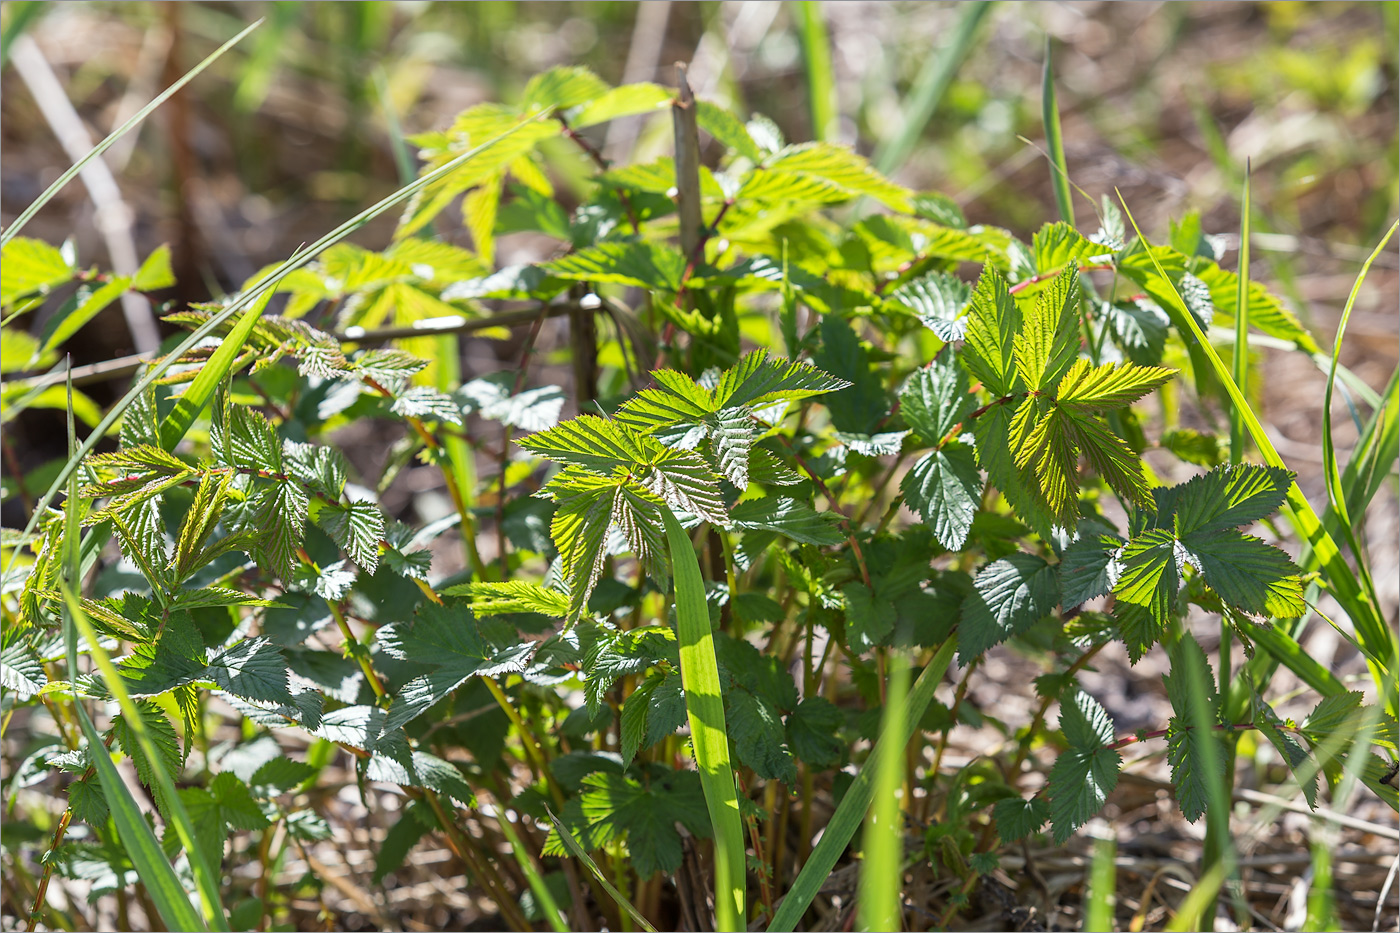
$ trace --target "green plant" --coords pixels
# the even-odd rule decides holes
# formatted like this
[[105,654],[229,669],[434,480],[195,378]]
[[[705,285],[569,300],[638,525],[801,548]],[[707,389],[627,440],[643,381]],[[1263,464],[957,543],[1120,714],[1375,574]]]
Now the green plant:
[[[330,832],[322,814],[296,796],[342,755],[360,783],[398,786],[407,805],[378,853],[377,880],[398,869],[424,834],[439,833],[509,926],[691,922],[723,929],[796,929],[877,801],[861,843],[874,869],[861,881],[861,927],[905,924],[900,894],[910,857],[955,880],[938,925],[950,925],[1006,845],[1043,831],[1062,844],[1102,809],[1132,744],[1163,740],[1181,813],[1192,822],[1227,806],[1229,738],[1247,729],[1273,744],[1313,806],[1320,772],[1334,788],[1363,784],[1396,806],[1373,746],[1396,756],[1395,647],[1364,562],[1352,568],[1337,547],[1395,462],[1395,380],[1344,474],[1328,441],[1329,508],[1319,517],[1296,487],[1211,340],[1216,321],[1238,318],[1235,360],[1257,336],[1321,355],[1314,338],[1266,287],[1221,267],[1193,215],[1153,246],[1106,200],[1092,237],[1061,221],[1022,241],[1001,227],[969,224],[948,197],[906,190],[839,145],[786,143],[773,123],[646,83],[613,88],[582,68],[556,68],[530,80],[517,105],[480,104],[447,129],[413,138],[425,166],[414,182],[221,303],[175,311],[166,319],[189,329],[54,471],[23,532],[5,533],[4,723],[21,707],[49,715],[65,747],[37,746],[11,782],[66,770],[67,805],[40,871],[77,877],[100,866],[109,891],[127,891],[129,862],[168,924],[265,928],[288,906],[269,866]],[[120,288],[61,249],[17,236],[4,245],[5,338],[32,351],[17,370],[48,364],[66,332],[27,342],[12,323],[73,283],[105,286],[65,298],[74,326],[122,289],[168,284],[160,253]],[[1035,718],[1022,728],[999,722],[1008,752],[955,770],[940,767],[951,729],[975,715],[961,702],[988,652],[1007,642],[1043,658]],[[1109,644],[1168,656],[1171,721],[1126,737],[1076,676]],[[1321,582],[1350,616],[1383,704],[1374,708],[1300,651],[1293,636]],[[608,167],[585,131],[610,119],[657,111],[676,120],[680,154],[639,165]],[[219,765],[208,739],[214,695],[236,712],[246,747],[277,728],[301,736],[305,762],[270,752],[245,777]],[[1144,401],[1164,387],[1235,406],[1234,444],[1152,417]],[[438,471],[453,514],[415,527],[387,514],[376,499],[407,470]],[[456,337],[529,326],[517,369],[461,381]],[[531,355],[548,318],[566,318],[578,414],[564,421],[565,391],[532,383]],[[332,436],[348,424],[372,424],[394,440],[382,476],[357,476]],[[112,699],[111,752],[129,757],[154,800],[160,837],[147,832],[92,721]],[[1273,713],[1270,664],[1285,663],[1323,697],[1302,723]],[[1188,621],[1203,611],[1259,656],[1237,670],[1208,660]],[[525,230],[554,239],[554,259],[498,270],[496,238]],[[365,218],[405,203],[393,244],[379,251],[342,242]],[[1248,531],[1285,507],[1309,550],[1296,560]],[[1151,446],[1204,469],[1187,483],[1161,484],[1141,460]],[[713,896],[671,880],[710,850]],[[184,858],[199,886],[201,918],[170,884]],[[471,251],[432,233],[458,203]],[[698,127],[727,152],[713,169],[687,149]],[[5,397],[34,403],[43,380],[9,379]],[[1105,916],[1109,861],[1094,875],[1095,922]],[[588,167],[577,193],[555,182],[575,157]],[[956,655],[961,671],[952,703],[934,696]],[[1211,876],[1224,885],[1234,864],[1225,839]],[[839,207],[862,198],[884,211],[843,218]],[[1046,780],[1035,794],[1020,787],[1026,764]],[[1266,462],[1242,462],[1243,430]],[[259,886],[227,869],[256,861]],[[824,826],[813,804],[841,794]],[[1365,724],[1369,744],[1332,740]],[[46,402],[81,412],[69,393]]]

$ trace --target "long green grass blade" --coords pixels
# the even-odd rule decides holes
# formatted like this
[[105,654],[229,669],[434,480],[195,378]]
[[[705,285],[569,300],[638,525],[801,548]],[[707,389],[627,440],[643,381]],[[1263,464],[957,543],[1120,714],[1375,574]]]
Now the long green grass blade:
[[707,806],[715,832],[715,918],[718,931],[746,930],[745,897],[746,868],[743,830],[730,758],[723,699],[707,603],[698,560],[690,538],[669,509],[662,509],[674,578],[680,665],[693,746]]
[[[569,927],[564,916],[547,885],[529,849],[520,838],[506,815],[498,809],[496,821],[504,836],[535,898],[541,912],[556,933],[568,933]],[[561,831],[561,838],[569,833]]]
[[167,929],[187,931],[204,931],[208,928],[190,902],[187,893],[122,779],[89,716],[81,704],[76,704],[79,723],[89,748],[89,757],[96,770],[103,794],[113,817],[119,838]]
[[219,383],[234,370],[234,365],[246,342],[271,297],[271,291],[266,291],[250,304],[237,322],[184,392],[177,398],[175,406],[162,422],[159,429],[161,446],[171,451],[184,436],[195,419],[211,400]]
[[[195,929],[230,930],[220,900],[220,876],[207,862],[202,848],[196,844],[193,826],[170,778],[161,767],[152,767],[150,771],[166,813],[184,848],[194,876],[205,919]],[[149,762],[160,761],[159,753],[145,727],[140,712],[125,687],[125,683],[72,591],[65,584],[63,596],[68,614],[85,640],[107,687],[117,701],[127,723]],[[108,758],[107,765],[112,768],[113,782],[102,779],[103,790],[110,800],[113,795],[109,787],[120,788],[122,793],[129,795]],[[170,868],[139,812],[138,817],[165,869]],[[178,900],[188,907],[186,891],[177,882]],[[92,748],[94,761],[106,757],[97,751],[100,747],[100,743]],[[83,715],[85,734],[92,726],[84,710]],[[122,837],[130,853],[133,845],[125,832]],[[182,925],[170,929],[189,929]],[[87,740],[92,743],[93,731]],[[149,887],[150,881],[142,874]]]
[[[1249,356],[1248,331],[1249,307],[1248,297],[1250,250],[1250,215],[1251,211],[1250,166],[1247,160],[1242,193],[1237,286],[1237,312],[1235,318],[1235,338],[1232,355],[1232,369],[1235,382],[1241,392],[1247,395],[1248,360]],[[1230,463],[1235,464],[1242,462],[1244,453],[1245,431],[1242,414],[1237,406],[1230,410]]]
[[906,705],[907,713],[901,733],[883,733],[866,763],[851,785],[768,926],[769,933],[793,931],[826,880],[862,822],[875,794],[875,774],[886,744],[892,742],[902,749],[907,746],[956,650],[957,638],[953,635],[942,645],[916,680],[910,691]]
[[67,170],[18,216],[14,222],[0,236],[0,244],[7,243],[61,190],[76,177],[88,163],[97,158],[119,139],[140,124],[147,116],[232,47],[261,25],[264,20],[260,18],[226,42],[106,137]]
[[1047,34],[1045,42],[1042,82],[1042,114],[1047,146],[1051,163],[1052,185],[1058,210],[1062,220],[1071,226],[1075,225],[1071,191],[1062,137],[1060,119],[1054,82],[1052,41]]
[[835,136],[838,113],[836,87],[833,71],[829,36],[820,2],[816,0],[799,0],[790,6],[796,20],[802,48],[808,89],[810,115],[812,123],[812,136],[815,141],[829,141]]
[[871,160],[880,172],[889,174],[898,170],[914,150],[962,64],[973,50],[976,30],[996,3],[988,2],[965,3],[948,44],[936,54],[927,58],[903,104],[898,132],[877,146]]
[[[1397,638],[1381,617],[1373,589],[1363,586],[1369,575],[1359,578],[1346,561],[1337,545],[1295,481],[1289,488],[1286,498],[1287,513],[1298,534],[1310,545],[1326,575],[1327,585],[1349,616],[1367,656],[1367,661],[1377,685],[1386,682],[1389,668],[1397,654]],[[1285,464],[1227,368],[1192,314],[1182,313],[1195,339],[1230,397],[1231,403],[1239,409],[1249,434],[1266,464],[1287,469]],[[1120,192],[1119,197],[1125,213],[1152,260],[1159,276],[1173,290],[1182,310],[1187,307],[1136,222]],[[1384,695],[1387,712],[1395,714],[1400,703],[1400,697]]]
[[[370,220],[413,196],[416,192],[462,167],[467,162],[530,123],[523,121],[510,129],[482,143],[398,190],[339,226],[310,245],[298,251],[254,287],[243,293],[193,331],[163,359],[152,366],[112,408],[77,449],[56,477],[50,487],[36,503],[23,535],[27,537],[32,534],[45,510],[80,462],[107,433],[134,400],[162,375],[181,355],[212,333],[229,319],[274,290],[279,282],[292,272],[308,263],[323,250],[343,239]],[[15,567],[16,548],[3,572],[6,580]],[[534,119],[543,119],[543,112]]]
[[1351,290],[1338,325],[1324,397],[1322,417],[1322,438],[1324,469],[1329,505],[1348,544],[1357,558],[1361,573],[1367,572],[1348,507],[1348,498],[1339,469],[1332,429],[1331,405],[1344,333],[1359,292],[1372,264],[1400,225],[1398,221],[1391,226],[1375,249],[1365,262]]
[[909,742],[883,741],[884,736],[898,737],[905,734],[909,677],[908,661],[902,652],[894,652],[889,659],[889,681],[878,746],[879,758],[875,762],[874,798],[864,831],[864,854],[859,881],[858,908],[858,928],[863,931],[897,931],[902,929],[901,895],[903,886],[904,852],[903,810],[899,795],[904,777],[904,754]]
[[18,0],[6,4],[8,18],[0,34],[0,68],[8,62],[13,42],[27,30],[38,19],[47,4],[42,0]]
[[1086,902],[1083,929],[1086,933],[1110,933],[1114,928],[1114,909],[1116,902],[1116,872],[1115,868],[1116,840],[1110,836],[1095,838]]
[[646,918],[608,879],[604,872],[582,847],[571,833],[547,806],[546,811],[561,841],[570,854],[587,868],[605,891],[631,920],[648,933],[657,933],[656,929]]

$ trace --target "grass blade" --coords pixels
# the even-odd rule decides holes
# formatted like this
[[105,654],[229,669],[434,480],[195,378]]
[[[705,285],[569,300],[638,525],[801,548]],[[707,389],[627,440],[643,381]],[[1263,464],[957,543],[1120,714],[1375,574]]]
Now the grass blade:
[[1325,392],[1322,416],[1322,440],[1324,469],[1329,505],[1348,544],[1357,558],[1362,572],[1366,571],[1348,507],[1348,499],[1338,464],[1332,430],[1331,405],[1344,333],[1360,289],[1372,264],[1400,225],[1398,222],[1391,227],[1365,262],[1350,292],[1337,328]]
[[836,89],[832,64],[829,37],[820,3],[815,0],[799,0],[790,7],[796,20],[803,53],[808,90],[812,137],[816,141],[830,141],[835,135],[838,114]]
[[[1351,619],[1377,685],[1385,683],[1389,675],[1389,667],[1397,656],[1397,639],[1382,619],[1369,575],[1363,572],[1359,579],[1295,481],[1289,488],[1286,498],[1287,513],[1298,534],[1310,545],[1326,575],[1329,588]],[[1119,198],[1125,213],[1152,260],[1158,274],[1172,289],[1195,339],[1244,421],[1245,426],[1266,464],[1287,469],[1285,464],[1219,355],[1193,316],[1185,312],[1186,304],[1160,263],[1120,193]],[[1400,697],[1383,693],[1387,713],[1395,714],[1400,706]],[[1385,236],[1386,241],[1400,223],[1396,223]]]
[[[240,295],[192,332],[163,359],[153,365],[113,407],[77,449],[35,505],[23,536],[31,535],[49,503],[76,469],[78,463],[107,433],[134,400],[172,365],[174,361],[235,315],[274,290],[279,282],[292,272],[303,266],[325,249],[344,238],[375,217],[410,198],[414,193],[455,171],[471,159],[528,125],[531,121],[523,122],[471,149],[398,190],[339,226],[310,245],[298,251],[254,287]],[[18,554],[15,549],[2,576],[8,580]],[[546,114],[542,113],[534,119],[542,119]]]
[[[556,933],[568,933],[569,928],[562,911],[559,907],[540,872],[539,868],[530,851],[524,844],[507,817],[501,810],[496,811],[496,821],[507,841],[516,860],[522,871],[542,913]],[[566,831],[561,831],[561,837],[568,835]]]
[[1114,929],[1114,910],[1116,902],[1116,873],[1115,869],[1116,841],[1112,836],[1095,837],[1083,929],[1087,933],[1108,933]]
[[[1247,395],[1248,360],[1249,274],[1250,253],[1249,248],[1251,203],[1250,180],[1250,165],[1247,160],[1242,195],[1237,285],[1237,312],[1235,318],[1235,338],[1232,356],[1232,368],[1235,381],[1242,394]],[[1245,436],[1242,412],[1236,407],[1230,411],[1230,464],[1238,464],[1243,460]]]
[[903,810],[900,797],[904,774],[904,755],[909,742],[900,743],[894,738],[905,734],[909,680],[908,659],[900,652],[894,652],[889,658],[889,681],[878,746],[879,759],[875,761],[874,800],[864,830],[864,856],[860,874],[858,904],[858,929],[865,931],[897,931],[903,928],[901,894],[903,885],[904,851]]
[[[150,771],[160,797],[166,804],[167,815],[185,850],[194,876],[206,923],[191,927],[182,924],[171,929],[212,929],[222,931],[229,929],[219,896],[220,875],[207,863],[202,849],[196,844],[193,826],[170,778],[161,767],[152,767]],[[106,685],[116,699],[128,725],[149,762],[159,762],[159,753],[145,727],[139,711],[126,689],[124,682],[72,591],[65,584],[63,594],[68,616],[84,638]],[[147,837],[160,864],[149,868],[155,873],[149,880],[143,871],[142,878],[150,888],[153,881],[165,886],[160,867],[171,868],[138,810],[135,814],[144,834],[133,828],[123,832],[122,838],[134,860],[133,847],[145,847]],[[82,705],[78,703],[85,734],[94,752],[92,756],[102,773],[101,759],[107,758],[106,764],[111,770],[111,782],[103,776],[102,785],[110,805],[113,797],[130,796],[109,758],[96,750],[102,747],[100,738],[92,745],[96,732]],[[175,883],[177,901],[189,908],[186,892],[171,871],[171,880]]]
[[77,176],[88,163],[97,158],[119,139],[140,124],[147,116],[232,47],[261,25],[264,20],[260,18],[226,42],[111,133],[68,169],[33,202],[16,219],[0,236],[0,245],[9,242],[45,204]]
[[573,857],[580,861],[590,871],[601,886],[621,909],[639,926],[648,933],[657,933],[656,929],[637,909],[608,879],[603,871],[581,846],[572,834],[547,806],[546,811],[561,841]]
[[876,146],[872,160],[878,170],[887,175],[899,169],[912,153],[961,65],[973,49],[973,41],[977,28],[994,6],[994,2],[963,3],[961,14],[948,44],[936,54],[926,59],[903,105],[897,134]]
[[188,895],[124,783],[91,720],[81,703],[76,703],[78,720],[90,750],[90,758],[96,770],[104,797],[112,814],[119,838],[166,927],[173,930],[202,931],[208,928],[188,899]]
[[20,0],[7,5],[9,16],[3,30],[0,34],[0,68],[8,62],[13,42],[27,30],[39,17],[46,5],[42,0]]
[[1047,146],[1051,163],[1053,189],[1058,210],[1062,220],[1071,226],[1075,225],[1071,192],[1064,149],[1056,94],[1054,84],[1052,45],[1051,38],[1046,35],[1042,81],[1042,114]]
[[674,579],[681,674],[696,761],[715,834],[715,927],[721,931],[745,930],[745,844],[729,750],[723,701],[708,608],[698,561],[690,538],[669,509],[662,509]]
[[851,785],[767,928],[768,933],[793,931],[826,880],[869,809],[875,792],[875,771],[888,743],[893,742],[902,750],[909,742],[955,652],[957,640],[955,636],[945,641],[916,680],[905,705],[907,713],[901,733],[883,733],[866,764]]
[[171,451],[184,436],[195,419],[211,399],[219,383],[234,370],[236,360],[272,295],[270,290],[264,292],[249,305],[231,331],[227,339],[223,340],[186,390],[177,398],[175,406],[162,422],[159,429],[161,446]]

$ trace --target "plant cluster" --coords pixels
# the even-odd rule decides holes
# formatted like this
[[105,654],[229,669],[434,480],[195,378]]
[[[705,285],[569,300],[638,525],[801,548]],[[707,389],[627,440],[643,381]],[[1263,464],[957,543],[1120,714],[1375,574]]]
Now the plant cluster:
[[[948,197],[903,189],[842,146],[786,142],[774,125],[649,83],[612,88],[584,69],[558,68],[532,79],[517,104],[472,106],[446,130],[418,137],[420,178],[362,216],[405,205],[393,244],[379,252],[340,241],[355,224],[255,277],[233,298],[167,316],[192,333],[142,370],[127,397],[105,414],[70,384],[8,379],[6,404],[63,408],[93,429],[41,492],[22,476],[5,481],[33,505],[28,528],[4,532],[3,720],[50,718],[5,789],[61,783],[67,810],[48,834],[32,922],[46,922],[49,874],[87,881],[94,896],[133,888],[170,929],[275,927],[284,893],[269,883],[287,854],[332,832],[306,793],[337,756],[352,756],[359,781],[399,786],[407,805],[376,854],[376,882],[395,872],[427,833],[440,834],[513,929],[689,923],[793,930],[848,845],[867,856],[862,906],[898,887],[911,858],[958,879],[941,924],[950,924],[1005,845],[1041,831],[1062,843],[1104,807],[1131,743],[1161,742],[1183,816],[1210,823],[1208,861],[1230,873],[1227,790],[1238,736],[1255,731],[1276,748],[1307,800],[1358,780],[1396,806],[1378,749],[1396,757],[1395,642],[1364,564],[1354,569],[1339,550],[1395,460],[1396,379],[1385,390],[1322,515],[1302,497],[1214,346],[1223,325],[1285,343],[1338,368],[1273,293],[1220,265],[1214,244],[1190,215],[1153,246],[1105,199],[1092,235],[1061,220],[1025,242],[998,226],[969,224]],[[122,291],[169,285],[169,260],[159,251],[134,278],[108,276],[10,228],[2,257],[6,372],[34,369]],[[1173,718],[1158,731],[1124,735],[1075,676],[1115,642],[1134,660],[1165,651]],[[1031,723],[985,719],[961,702],[986,653],[1007,642],[1044,660]],[[1299,649],[1296,635],[1323,588],[1344,608],[1383,702],[1375,707]],[[611,119],[660,111],[675,117],[677,154],[640,165],[605,165],[587,131]],[[415,463],[439,470],[454,512],[417,528],[385,513],[378,496]],[[577,416],[561,421],[568,393],[531,377],[530,348],[550,318],[567,318]],[[461,334],[505,335],[529,327],[520,367],[502,374],[461,373]],[[382,476],[357,476],[333,440],[338,428],[369,420],[397,437]],[[1143,403],[1159,392],[1244,408],[1230,438],[1178,426],[1171,402],[1153,419]],[[954,770],[940,766],[952,727],[974,720],[1003,731],[1007,750]],[[1302,722],[1274,713],[1269,678],[1283,663],[1319,695]],[[523,230],[553,238],[554,259],[497,269],[495,240]],[[1166,486],[1141,457],[1151,447],[1199,468],[1195,479]],[[129,757],[155,811],[143,817],[112,763]],[[432,232],[456,204],[474,246],[469,251]],[[1254,531],[1280,538],[1280,509],[1306,545],[1296,560]],[[37,338],[12,323],[49,302],[60,305]],[[1193,632],[1218,619],[1221,648],[1214,667]],[[236,749],[212,742],[211,730],[230,715],[241,725]],[[958,689],[949,704],[933,695],[956,658]],[[723,153],[713,169],[700,162],[700,131]],[[458,546],[460,573],[436,568]],[[1232,670],[1233,641],[1250,659]]]

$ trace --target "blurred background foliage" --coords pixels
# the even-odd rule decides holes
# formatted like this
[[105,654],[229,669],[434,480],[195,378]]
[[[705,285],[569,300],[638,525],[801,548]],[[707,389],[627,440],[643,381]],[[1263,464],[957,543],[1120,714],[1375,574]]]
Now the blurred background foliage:
[[[823,133],[879,158],[906,126],[911,94],[936,50],[952,41],[966,9],[955,3],[847,2],[655,2],[71,3],[42,5],[27,27],[66,80],[68,93],[96,137],[249,21],[263,15],[267,23],[116,151],[114,163],[136,217],[141,251],[165,241],[175,243],[184,299],[231,286],[395,186],[412,162],[402,136],[442,127],[462,108],[484,100],[513,100],[532,74],[556,64],[586,64],[607,81],[674,81],[673,62],[688,61],[698,93],[774,119],[789,139],[815,138],[813,115],[835,110]],[[1003,3],[992,6],[972,36],[970,51],[903,164],[889,166],[900,182],[954,196],[973,222],[995,222],[1027,235],[1054,213],[1040,125],[1039,77],[1046,34],[1052,39],[1071,180],[1095,199],[1117,187],[1154,225],[1197,208],[1209,232],[1235,231],[1240,174],[1246,157],[1254,162],[1257,231],[1303,237],[1302,250],[1346,258],[1376,239],[1397,209],[1396,3]],[[3,96],[3,215],[13,217],[67,162],[22,85],[7,79]],[[607,130],[604,152],[620,162],[669,149],[669,126],[655,119]],[[64,239],[85,196],[76,185],[35,234]],[[829,76],[814,80],[807,56],[823,38],[829,46]],[[5,3],[7,26],[32,14],[31,4]],[[577,153],[561,149],[555,168],[564,175]],[[79,243],[80,255],[100,259],[100,244]],[[1091,220],[1090,204],[1080,199],[1081,223]]]

